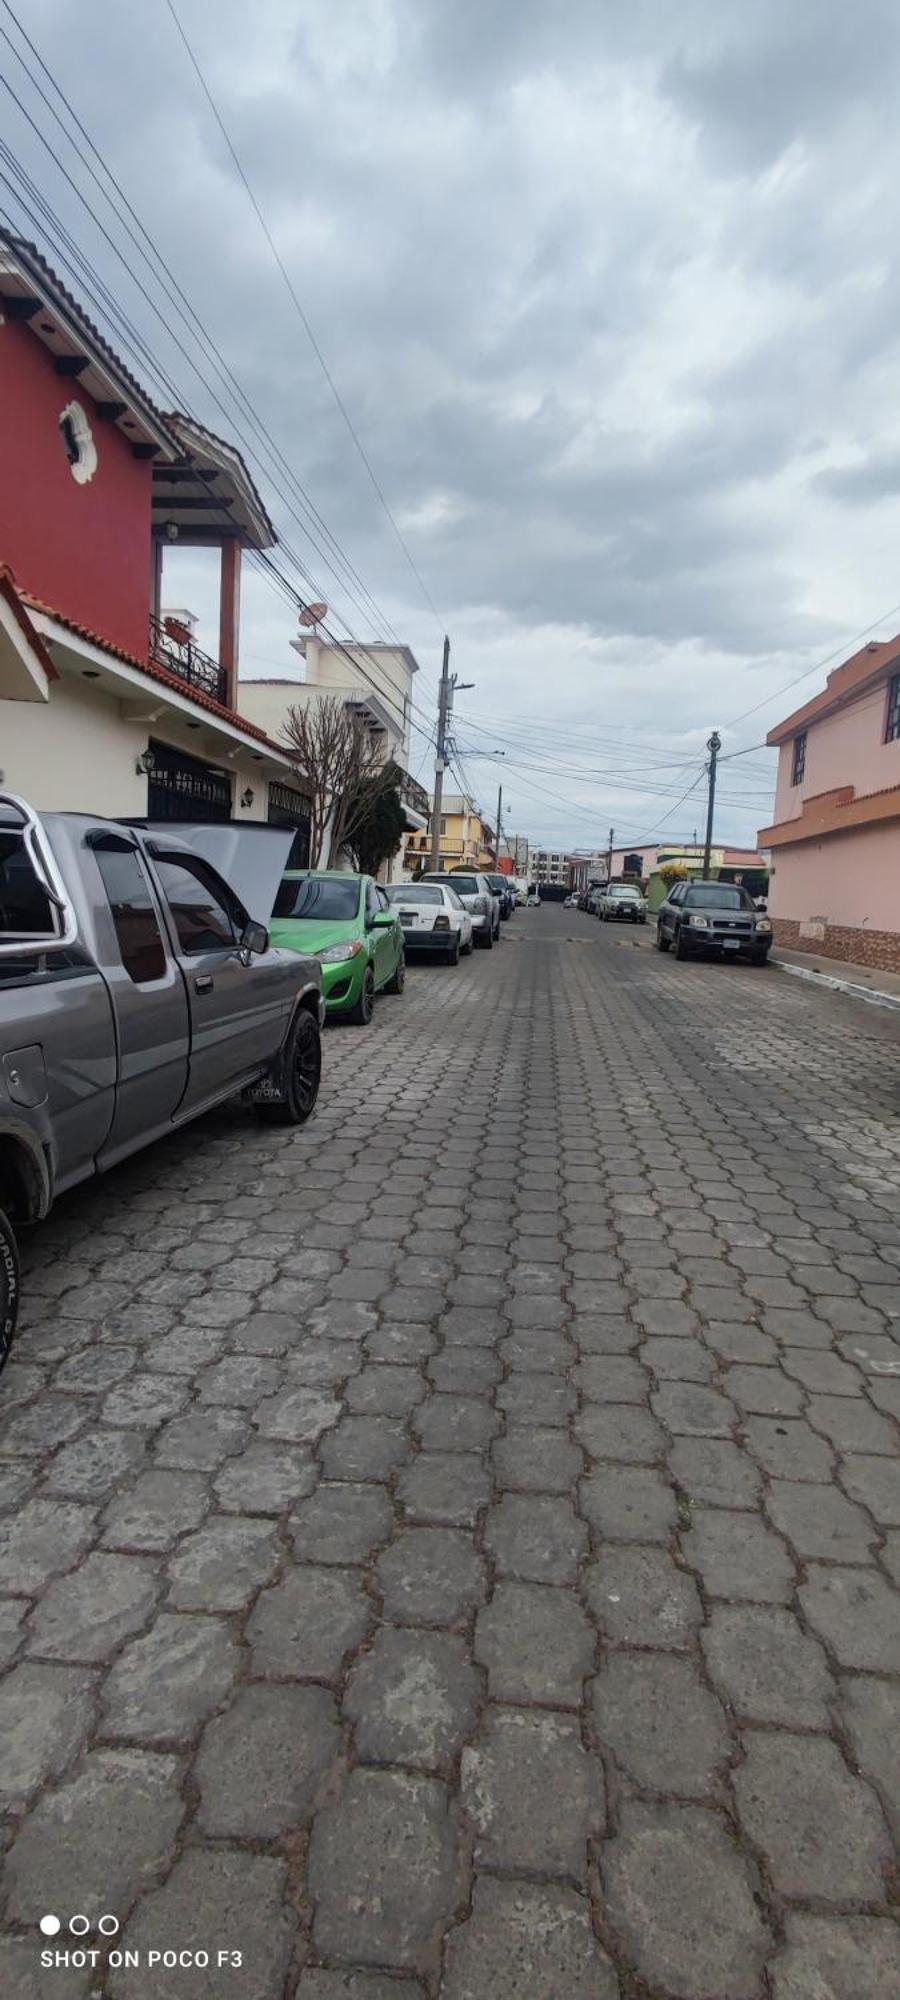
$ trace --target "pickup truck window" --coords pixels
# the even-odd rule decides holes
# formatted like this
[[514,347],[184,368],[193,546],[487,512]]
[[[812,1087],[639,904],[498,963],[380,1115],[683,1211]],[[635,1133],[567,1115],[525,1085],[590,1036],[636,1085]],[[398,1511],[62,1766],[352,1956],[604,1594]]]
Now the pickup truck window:
[[202,860],[191,857],[168,857],[155,850],[155,862],[174,920],[181,950],[187,955],[197,955],[213,950],[230,950],[238,943],[244,927],[244,915],[236,898],[231,898],[226,886]]
[[97,846],[96,859],[110,906],[123,964],[134,984],[150,983],[163,977],[166,971],[166,954],[148,884],[137,851],[128,848],[110,849]]
[[58,930],[48,898],[35,873],[21,834],[17,829],[0,828],[0,936],[7,942],[17,939],[56,936]]

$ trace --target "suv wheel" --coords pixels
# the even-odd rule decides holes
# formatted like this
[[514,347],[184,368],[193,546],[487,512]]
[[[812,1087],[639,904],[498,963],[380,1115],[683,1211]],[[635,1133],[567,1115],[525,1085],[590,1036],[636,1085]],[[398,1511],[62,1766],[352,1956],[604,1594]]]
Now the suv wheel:
[[659,951],[665,953],[669,952],[671,940],[666,935],[661,921],[658,921],[657,927],[656,946]]
[[675,953],[676,959],[683,961],[687,959],[689,955],[689,949],[683,935],[683,929],[679,925],[675,937]]

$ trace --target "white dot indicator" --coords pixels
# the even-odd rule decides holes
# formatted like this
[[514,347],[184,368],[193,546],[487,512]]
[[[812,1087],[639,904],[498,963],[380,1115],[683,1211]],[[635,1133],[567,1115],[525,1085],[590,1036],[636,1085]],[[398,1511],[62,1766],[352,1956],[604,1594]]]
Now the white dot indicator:
[[69,1922],[69,1928],[70,1932],[76,1935],[85,1935],[89,1933],[91,1927],[90,1920],[86,1915],[80,1913],[72,1916]]
[[41,1918],[39,1926],[41,1933],[47,1936],[54,1936],[58,1934],[61,1928],[61,1921],[55,1914],[49,1913]]

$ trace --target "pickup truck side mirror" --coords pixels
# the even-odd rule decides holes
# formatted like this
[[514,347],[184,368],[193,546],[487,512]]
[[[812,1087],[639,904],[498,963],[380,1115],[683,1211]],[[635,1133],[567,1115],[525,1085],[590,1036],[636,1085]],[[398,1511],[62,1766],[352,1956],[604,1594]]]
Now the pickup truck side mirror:
[[265,925],[260,922],[250,919],[245,926],[240,941],[240,948],[243,954],[262,955],[269,949],[269,933]]

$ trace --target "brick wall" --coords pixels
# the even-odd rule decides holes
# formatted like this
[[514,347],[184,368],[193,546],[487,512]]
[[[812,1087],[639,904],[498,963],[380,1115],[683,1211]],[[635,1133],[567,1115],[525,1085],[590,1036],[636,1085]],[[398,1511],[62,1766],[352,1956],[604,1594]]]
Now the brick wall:
[[799,921],[776,917],[773,921],[775,943],[787,949],[893,972],[900,972],[900,933],[827,925],[822,939],[801,938]]

